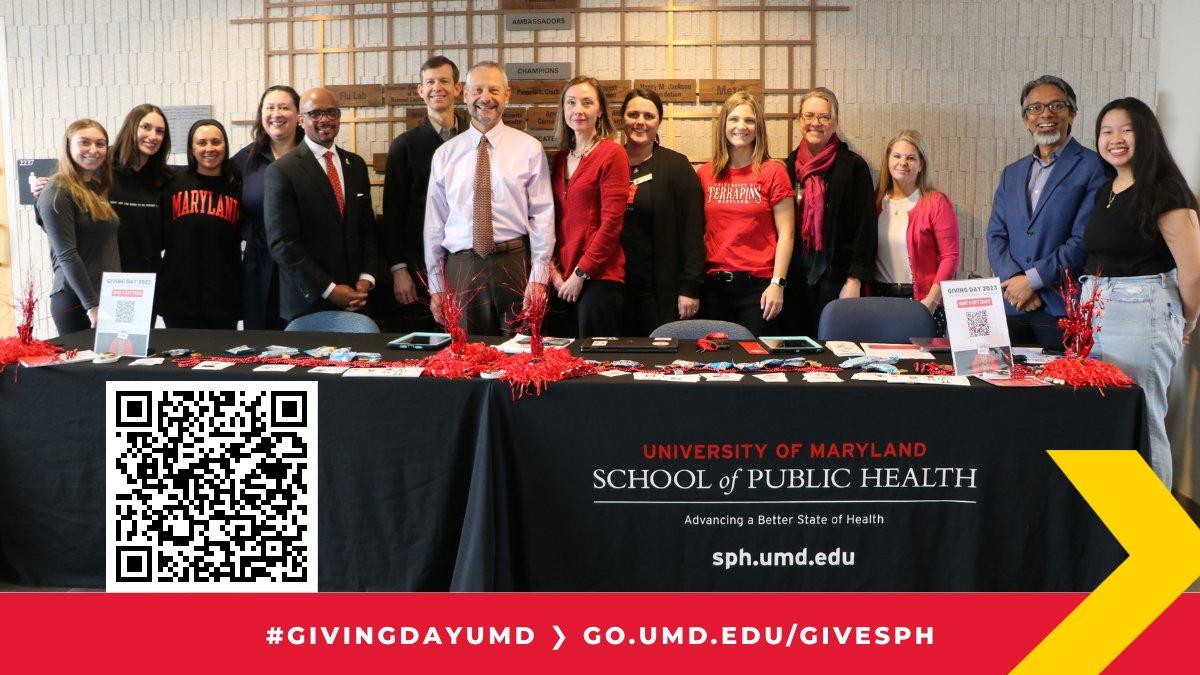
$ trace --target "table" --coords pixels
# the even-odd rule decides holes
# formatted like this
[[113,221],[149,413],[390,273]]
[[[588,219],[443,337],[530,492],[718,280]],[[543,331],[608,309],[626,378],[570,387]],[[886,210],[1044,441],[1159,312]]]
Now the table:
[[[1142,390],[1001,389],[978,381],[968,388],[874,383],[808,384],[792,373],[788,383],[741,382],[669,383],[597,376],[553,384],[542,396],[513,400],[507,383],[492,380],[368,379],[288,373],[251,373],[249,365],[200,374],[172,366],[131,368],[120,362],[5,371],[0,379],[0,580],[25,585],[103,587],[104,572],[104,395],[106,380],[319,380],[319,587],[330,590],[1061,591],[1092,590],[1126,555],[1049,458],[1045,449],[1146,449],[1147,437]],[[235,344],[343,345],[379,352],[390,336],[160,330],[151,337],[156,349],[185,346],[213,355]],[[639,355],[646,364],[680,358],[714,361],[683,344],[678,355]],[[87,332],[64,337],[67,345],[89,345]],[[717,357],[751,360],[739,351]],[[853,455],[832,457],[832,446]]]

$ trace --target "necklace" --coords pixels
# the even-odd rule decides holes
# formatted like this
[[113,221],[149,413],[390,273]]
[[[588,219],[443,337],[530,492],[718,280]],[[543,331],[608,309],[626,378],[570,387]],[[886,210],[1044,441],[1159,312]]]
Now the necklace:
[[1114,188],[1110,189],[1110,195],[1107,201],[1105,209],[1110,209],[1117,195],[1122,193],[1130,187],[1132,186],[1132,183],[1128,186],[1119,191],[1115,191],[1115,182],[1114,184]]
[[581,159],[591,152],[599,141],[594,136],[586,148],[581,152],[571,151],[569,154],[572,158]]

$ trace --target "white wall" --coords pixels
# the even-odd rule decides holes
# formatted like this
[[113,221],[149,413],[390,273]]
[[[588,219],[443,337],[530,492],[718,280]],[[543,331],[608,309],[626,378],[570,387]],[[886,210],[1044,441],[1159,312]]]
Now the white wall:
[[[1162,29],[1160,39],[1160,73],[1157,97],[1157,111],[1173,155],[1193,190],[1200,188],[1200,66],[1200,41],[1196,40],[1195,30],[1200,24],[1200,4],[1192,0],[1162,0]],[[1175,460],[1176,490],[1194,499],[1200,494],[1200,393],[1200,335],[1193,335],[1193,342],[1172,377],[1168,423]]]

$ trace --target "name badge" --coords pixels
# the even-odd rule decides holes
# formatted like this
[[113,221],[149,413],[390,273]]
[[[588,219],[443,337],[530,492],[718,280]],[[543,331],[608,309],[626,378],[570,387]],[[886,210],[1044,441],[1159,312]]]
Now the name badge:
[[632,185],[639,185],[643,183],[647,182],[651,180],[654,175],[651,173],[632,179],[631,182]]

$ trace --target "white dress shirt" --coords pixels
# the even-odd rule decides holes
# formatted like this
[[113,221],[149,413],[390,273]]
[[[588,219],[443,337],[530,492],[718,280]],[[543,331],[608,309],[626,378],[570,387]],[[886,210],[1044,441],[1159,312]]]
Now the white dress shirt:
[[[343,205],[347,200],[342,160],[335,146],[327,148],[305,136],[304,140],[313,154],[320,167],[321,173],[327,175],[326,160],[324,156],[326,152],[333,151],[331,159],[337,173],[343,196]],[[359,280],[367,280],[373,289],[376,282],[374,276],[365,272],[360,274]],[[331,282],[322,294],[322,298],[327,299],[337,285]]]
[[[554,246],[554,211],[549,168],[545,153],[540,143],[529,134],[507,127],[501,122],[487,132],[493,200],[493,228],[495,242],[500,243],[528,235],[530,243],[531,269],[529,282],[548,283],[549,265]],[[433,157],[425,210],[424,243],[429,290],[435,293],[444,291],[444,261],[446,254],[473,248],[474,186],[478,146],[483,135],[474,124],[439,147]]]

